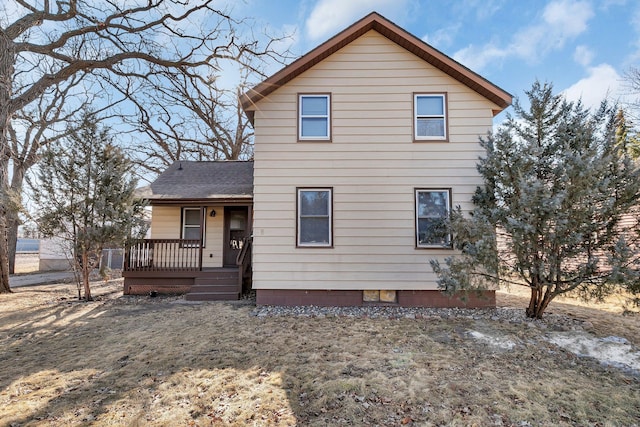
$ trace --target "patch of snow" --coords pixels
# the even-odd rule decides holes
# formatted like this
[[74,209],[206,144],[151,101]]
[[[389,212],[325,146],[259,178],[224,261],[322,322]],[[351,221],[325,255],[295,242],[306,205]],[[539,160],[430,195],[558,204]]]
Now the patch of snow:
[[481,342],[489,345],[495,347],[505,350],[512,350],[517,344],[511,340],[500,337],[495,337],[488,335],[482,333],[477,331],[469,331],[468,334],[473,338]]
[[597,359],[602,364],[615,367],[626,370],[630,370],[640,372],[640,351],[636,348],[624,338],[612,336],[603,338],[597,338],[585,333],[576,333],[559,332],[548,334],[546,338],[549,342],[565,349],[581,357],[591,357]]

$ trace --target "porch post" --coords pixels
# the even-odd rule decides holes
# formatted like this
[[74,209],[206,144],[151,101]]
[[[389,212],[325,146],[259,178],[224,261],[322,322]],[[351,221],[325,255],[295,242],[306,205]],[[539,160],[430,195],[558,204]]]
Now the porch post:
[[200,237],[199,252],[199,256],[198,263],[199,261],[198,270],[202,272],[203,261],[203,257],[204,233],[206,232],[205,228],[206,214],[206,207],[201,205],[200,212]]
[[123,271],[129,271],[129,258],[133,243],[129,242],[125,243],[125,248],[123,256]]

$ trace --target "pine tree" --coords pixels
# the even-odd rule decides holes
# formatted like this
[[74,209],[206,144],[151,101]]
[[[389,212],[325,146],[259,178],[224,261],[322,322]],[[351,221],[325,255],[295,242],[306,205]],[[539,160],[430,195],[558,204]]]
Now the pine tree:
[[[579,103],[568,102],[561,96],[553,94],[552,85],[536,82],[527,94],[531,107],[526,111],[517,101],[514,106],[515,117],[509,116],[496,132],[479,141],[488,154],[479,161],[478,169],[485,185],[477,190],[473,198],[474,208],[469,216],[464,216],[459,209],[452,215],[449,226],[461,255],[447,258],[444,266],[435,260],[430,262],[439,279],[440,287],[450,292],[490,287],[502,284],[524,284],[530,288],[531,296],[526,312],[528,317],[541,318],[550,301],[560,295],[574,290],[586,298],[600,298],[624,284],[631,290],[638,286],[637,216],[630,215],[640,200],[640,171],[620,142],[619,128],[615,109],[604,104],[592,114]],[[628,223],[632,217],[636,224]]]
[[136,183],[131,170],[131,162],[113,142],[109,134],[110,129],[100,126],[90,111],[85,111],[80,126],[70,130],[69,137],[58,143],[49,145],[43,153],[42,160],[38,167],[37,180],[31,184],[34,191],[34,199],[40,208],[38,222],[41,232],[47,237],[58,236],[71,244],[74,267],[81,279],[85,300],[92,300],[89,278],[91,271],[98,265],[103,247],[107,245],[122,245],[128,240],[144,232],[143,211],[144,205],[133,198]]
[[627,120],[627,115],[623,109],[619,109],[616,115],[616,138],[618,142],[622,147],[634,160],[638,161],[640,158],[640,138],[637,131],[633,130],[633,123]]

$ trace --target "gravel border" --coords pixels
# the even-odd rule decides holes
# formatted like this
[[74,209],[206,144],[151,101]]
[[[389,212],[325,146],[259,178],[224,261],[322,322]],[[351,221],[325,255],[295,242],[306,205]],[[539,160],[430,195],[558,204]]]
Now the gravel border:
[[250,315],[258,317],[276,317],[285,316],[311,318],[329,318],[333,317],[385,319],[420,319],[441,320],[452,319],[487,320],[519,324],[526,324],[531,327],[561,331],[582,330],[592,327],[590,323],[567,316],[553,313],[545,313],[544,319],[533,319],[525,317],[525,310],[521,308],[502,307],[487,309],[443,308],[413,308],[389,306],[372,306],[334,307],[306,306],[258,306],[251,311]]

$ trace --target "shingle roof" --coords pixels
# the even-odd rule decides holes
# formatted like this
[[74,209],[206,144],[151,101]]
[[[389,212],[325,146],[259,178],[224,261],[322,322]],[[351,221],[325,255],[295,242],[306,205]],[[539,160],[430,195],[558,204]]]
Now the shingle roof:
[[500,108],[493,112],[496,114],[510,105],[513,97],[505,91],[451,58],[377,13],[373,12],[314,49],[241,95],[241,104],[252,124],[256,108],[255,104],[302,73],[369,31],[374,30],[467,86],[496,104]]
[[193,201],[200,200],[239,199],[251,199],[253,195],[253,161],[178,161],[167,168],[151,185],[151,194],[146,197],[152,201],[187,200]]

